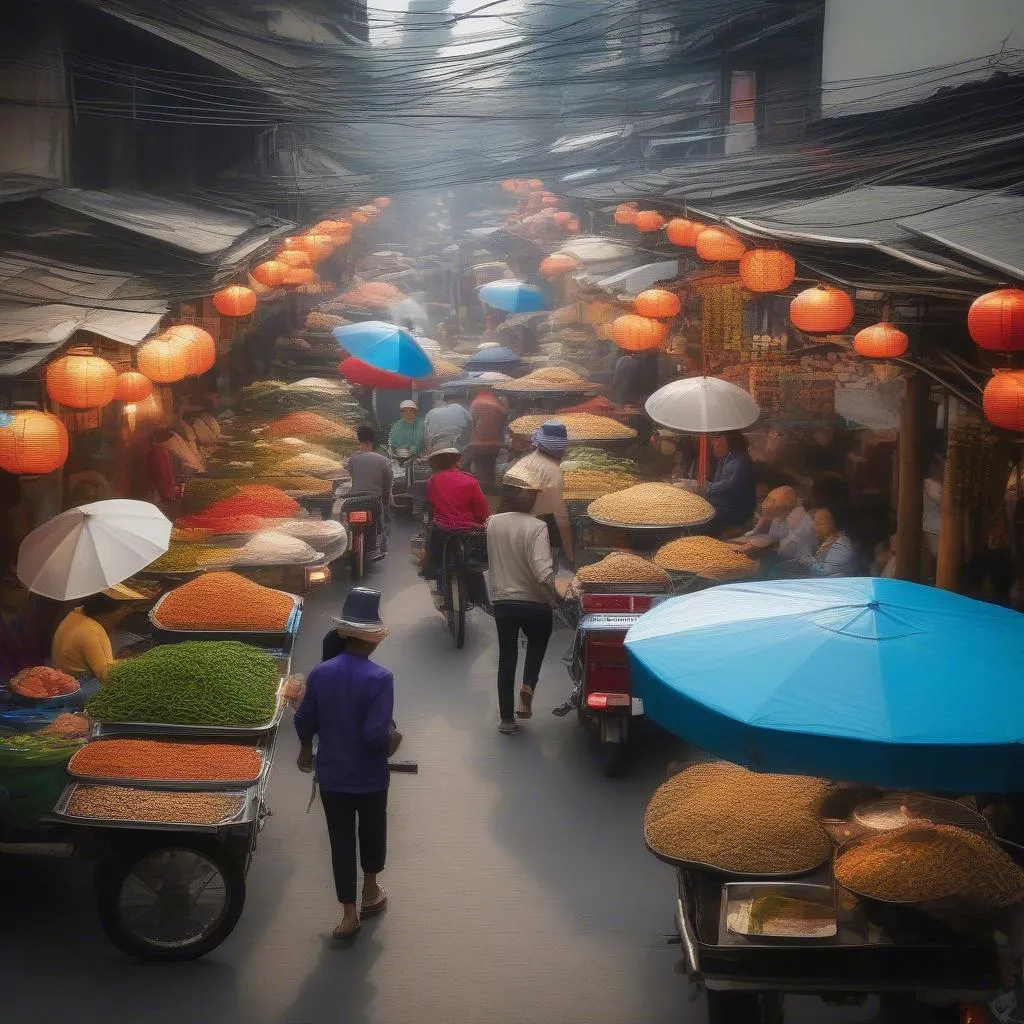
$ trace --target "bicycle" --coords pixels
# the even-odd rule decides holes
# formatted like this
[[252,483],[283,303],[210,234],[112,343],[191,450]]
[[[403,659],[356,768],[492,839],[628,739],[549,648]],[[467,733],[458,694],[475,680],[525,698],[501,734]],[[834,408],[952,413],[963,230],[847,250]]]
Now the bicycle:
[[466,629],[466,613],[471,607],[489,604],[482,575],[487,570],[486,543],[486,530],[481,529],[453,532],[445,539],[439,577],[439,588],[448,627],[457,649],[462,649],[465,643]]

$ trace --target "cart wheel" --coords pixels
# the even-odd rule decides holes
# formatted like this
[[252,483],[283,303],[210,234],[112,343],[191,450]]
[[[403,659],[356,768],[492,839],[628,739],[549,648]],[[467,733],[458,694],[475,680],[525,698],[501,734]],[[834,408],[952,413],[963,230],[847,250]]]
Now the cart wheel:
[[462,649],[465,643],[466,627],[466,583],[464,573],[457,570],[445,573],[445,589],[446,611],[449,628],[454,640],[457,649]]
[[707,990],[708,1024],[781,1024],[783,1017],[783,1009],[782,996],[777,993],[740,992]]
[[111,942],[124,953],[141,959],[176,961],[198,958],[215,949],[231,934],[239,919],[245,903],[245,878],[241,867],[225,848],[216,843],[188,838],[149,845],[125,851],[101,862],[95,874],[100,922]]

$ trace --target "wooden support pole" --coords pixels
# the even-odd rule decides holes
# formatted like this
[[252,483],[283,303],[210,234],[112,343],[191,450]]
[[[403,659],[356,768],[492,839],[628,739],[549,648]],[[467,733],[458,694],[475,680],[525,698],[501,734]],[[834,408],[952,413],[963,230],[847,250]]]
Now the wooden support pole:
[[962,448],[949,442],[960,413],[960,403],[951,397],[948,404],[946,458],[943,477],[936,573],[936,587],[956,592],[959,586],[964,554],[964,516],[959,493],[962,473]]
[[901,422],[898,446],[898,484],[896,578],[918,582],[921,576],[924,461],[923,442],[923,420],[928,401],[929,386],[926,378],[916,371],[906,378],[901,413]]

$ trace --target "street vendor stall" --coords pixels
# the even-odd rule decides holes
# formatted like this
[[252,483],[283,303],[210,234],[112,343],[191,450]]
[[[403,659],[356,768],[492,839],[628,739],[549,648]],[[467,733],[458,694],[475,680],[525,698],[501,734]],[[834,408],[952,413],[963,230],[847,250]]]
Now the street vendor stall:
[[1013,988],[1017,976],[1020,909],[1024,896],[1020,835],[1007,811],[1024,785],[1020,749],[1024,712],[1018,697],[1016,667],[1024,626],[1018,614],[934,589],[891,580],[850,579],[731,584],[666,601],[642,617],[625,639],[635,684],[650,718],[726,762],[699,763],[675,775],[654,794],[645,817],[645,841],[654,854],[677,867],[676,920],[690,982],[708,989],[711,1021],[780,1020],[786,994],[807,993],[842,1000],[880,993],[884,1020],[921,1020],[921,1004],[956,1006],[986,1002]]

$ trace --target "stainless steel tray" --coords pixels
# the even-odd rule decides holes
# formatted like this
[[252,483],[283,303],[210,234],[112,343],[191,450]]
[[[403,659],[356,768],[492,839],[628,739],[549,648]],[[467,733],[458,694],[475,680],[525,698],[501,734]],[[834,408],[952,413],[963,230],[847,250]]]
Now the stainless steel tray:
[[230,639],[253,643],[258,638],[273,638],[285,643],[296,633],[300,619],[296,614],[301,609],[303,598],[285,591],[276,590],[275,592],[286,596],[292,600],[292,608],[284,625],[279,629],[258,631],[239,629],[223,629],[196,627],[190,628],[179,628],[162,625],[158,620],[158,613],[165,600],[175,591],[171,590],[164,594],[151,609],[148,616],[150,624],[159,632],[184,639],[188,638],[213,640]]
[[[213,824],[180,822],[164,822],[85,817],[68,813],[68,806],[81,783],[75,782],[65,787],[52,812],[53,817],[66,822],[91,827],[135,830],[213,833],[228,828],[247,825],[255,821],[258,815],[261,800],[259,787],[254,786],[244,789],[225,791],[220,795],[242,797],[242,807],[233,815]],[[107,781],[102,785],[111,785]]]
[[705,525],[713,520],[713,515],[699,521],[682,524],[665,524],[649,525],[627,524],[601,519],[587,512],[588,519],[599,525],[629,531],[668,531],[692,529]]
[[[141,789],[200,791],[238,790],[257,785],[269,771],[271,760],[264,749],[253,745],[260,759],[260,771],[255,777],[243,780],[212,780],[146,779],[119,777],[90,776],[74,771],[69,760],[67,772],[70,778],[81,783],[103,785],[121,785]],[[121,735],[116,737],[107,736],[101,738],[110,739],[153,739],[153,737]],[[192,738],[190,742],[214,742],[214,740]],[[173,739],[184,739],[182,736]]]
[[[723,884],[718,938],[719,944],[732,944],[738,939],[745,944],[754,943],[768,945],[800,943],[815,944],[834,942],[839,934],[839,926],[834,889],[829,885],[787,882],[733,882]],[[735,929],[728,926],[731,912],[740,909],[743,904],[759,895],[765,895],[770,893],[806,900],[831,910],[834,924],[833,929],[818,934],[786,935],[771,933],[764,934]]]

